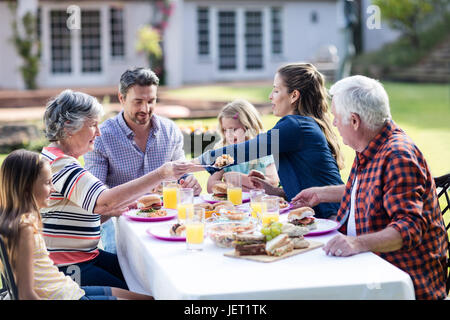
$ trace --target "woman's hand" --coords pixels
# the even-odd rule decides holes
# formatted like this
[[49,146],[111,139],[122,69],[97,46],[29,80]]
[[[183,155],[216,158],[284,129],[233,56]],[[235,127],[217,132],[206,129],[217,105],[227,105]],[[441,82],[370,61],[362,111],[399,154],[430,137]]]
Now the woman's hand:
[[177,179],[177,180],[186,173],[190,172],[192,172],[188,170],[192,167],[192,163],[187,161],[174,161],[170,162],[167,162],[157,169],[158,170],[157,172],[159,177],[161,181],[169,179]]

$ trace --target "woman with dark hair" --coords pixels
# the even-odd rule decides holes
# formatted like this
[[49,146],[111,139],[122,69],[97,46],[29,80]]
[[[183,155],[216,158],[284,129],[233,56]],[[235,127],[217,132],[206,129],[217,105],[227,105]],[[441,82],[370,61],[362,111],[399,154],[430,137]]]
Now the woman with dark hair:
[[[213,164],[216,158],[224,154],[233,155],[235,163],[241,163],[256,159],[272,154],[275,159],[282,188],[275,188],[259,177],[253,175],[252,180],[255,187],[264,188],[268,194],[273,194],[285,197],[289,201],[302,190],[314,186],[339,185],[343,183],[340,176],[339,169],[343,168],[344,163],[337,136],[332,129],[332,122],[329,115],[327,96],[324,77],[313,65],[306,63],[296,63],[283,66],[275,74],[272,91],[269,97],[272,103],[273,114],[281,118],[272,129],[245,142],[206,152],[196,159],[193,163],[208,164]],[[339,203],[321,203],[314,209],[318,218],[329,218],[335,215],[339,207]]]

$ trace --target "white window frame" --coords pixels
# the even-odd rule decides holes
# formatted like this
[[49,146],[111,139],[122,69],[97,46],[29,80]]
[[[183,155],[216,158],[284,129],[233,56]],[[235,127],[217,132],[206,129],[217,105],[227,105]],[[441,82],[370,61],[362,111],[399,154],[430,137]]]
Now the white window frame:
[[47,86],[64,86],[73,85],[73,83],[83,83],[83,85],[98,85],[106,80],[107,68],[111,61],[110,48],[110,4],[80,3],[81,11],[86,10],[97,10],[100,12],[101,56],[101,72],[96,72],[86,73],[82,72],[81,30],[71,30],[71,73],[52,73],[50,16],[50,12],[54,10],[66,11],[70,4],[66,3],[62,4],[58,3],[40,3],[41,11],[41,34],[43,46],[41,59],[42,65],[40,77]]
[[[231,4],[222,4],[218,5],[210,6],[210,53],[214,63],[214,78],[220,80],[231,80],[236,78],[245,79],[250,79],[267,76],[267,69],[269,66],[271,55],[270,43],[271,39],[270,32],[270,8],[263,5],[248,5],[241,7],[237,7]],[[219,67],[218,16],[220,11],[235,11],[236,15],[236,31],[237,39],[236,43],[237,61],[237,66],[235,70],[221,70]],[[260,11],[262,15],[262,34],[263,38],[262,45],[263,65],[261,69],[246,69],[245,62],[245,11]]]

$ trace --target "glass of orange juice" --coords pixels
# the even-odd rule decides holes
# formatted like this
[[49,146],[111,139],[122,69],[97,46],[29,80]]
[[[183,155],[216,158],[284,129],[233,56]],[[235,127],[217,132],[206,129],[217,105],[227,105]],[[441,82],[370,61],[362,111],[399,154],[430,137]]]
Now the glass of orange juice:
[[227,192],[227,196],[228,200],[232,202],[234,205],[238,205],[242,204],[242,183],[241,174],[238,172],[230,172],[226,174]]
[[269,196],[265,195],[267,196],[262,197],[262,201],[265,205],[265,210],[262,211],[261,217],[262,225],[265,226],[271,223],[271,222],[275,222],[279,221],[279,198],[275,196]]
[[262,199],[265,195],[265,190],[263,189],[254,189],[250,190],[250,201],[251,213],[253,218],[260,219],[261,217],[262,211],[266,211],[265,207],[266,205],[262,200]]
[[193,199],[194,199],[193,190],[192,188],[180,188],[179,191],[179,198],[177,206],[178,216],[178,220],[183,223],[186,219],[187,212],[193,212],[194,208]]
[[186,218],[186,239],[187,249],[191,251],[195,251],[202,250],[204,241],[205,233],[205,209],[197,207],[192,212],[188,212]]
[[172,209],[177,209],[178,197],[179,191],[179,187],[176,180],[166,180],[168,181],[163,181],[163,204],[165,208]]

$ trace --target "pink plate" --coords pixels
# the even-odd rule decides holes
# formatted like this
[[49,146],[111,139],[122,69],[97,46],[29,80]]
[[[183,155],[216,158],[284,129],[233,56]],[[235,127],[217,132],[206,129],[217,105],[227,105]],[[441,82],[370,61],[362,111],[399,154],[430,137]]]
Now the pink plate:
[[305,237],[312,236],[317,236],[321,235],[337,230],[340,226],[341,225],[337,222],[332,220],[327,219],[315,218],[316,222],[317,228],[311,231],[307,234],[306,233]]
[[167,215],[162,217],[145,217],[137,215],[138,209],[136,209],[130,210],[124,213],[123,215],[130,219],[134,221],[145,222],[158,222],[167,220],[171,220],[177,216],[177,210],[171,209],[162,208],[162,209],[167,211]]
[[171,235],[170,232],[171,225],[169,224],[162,224],[160,225],[156,225],[153,227],[147,229],[146,232],[151,236],[157,239],[165,241],[185,241],[186,239],[185,237],[181,236],[180,237]]

